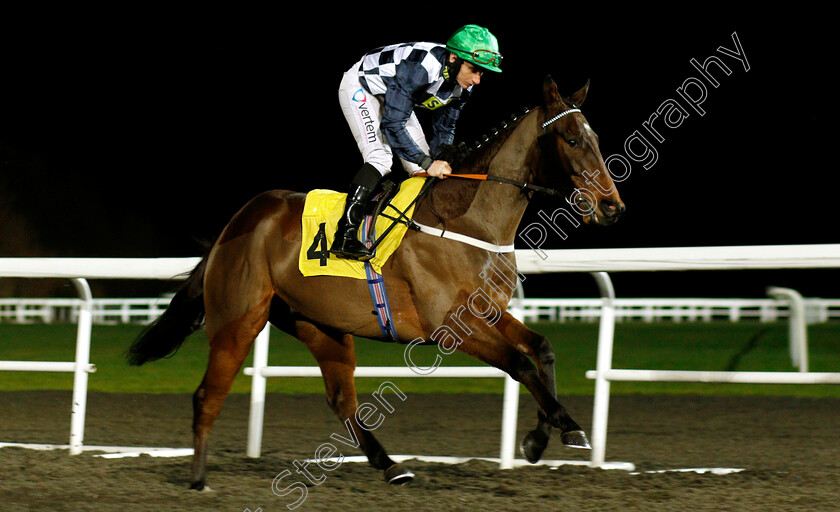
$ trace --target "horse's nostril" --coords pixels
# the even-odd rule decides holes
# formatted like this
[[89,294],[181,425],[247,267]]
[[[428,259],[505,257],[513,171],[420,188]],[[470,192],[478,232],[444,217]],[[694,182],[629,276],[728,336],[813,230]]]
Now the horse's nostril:
[[602,211],[605,216],[611,218],[620,216],[626,209],[626,207],[623,202],[617,202],[607,199],[601,200],[602,206]]

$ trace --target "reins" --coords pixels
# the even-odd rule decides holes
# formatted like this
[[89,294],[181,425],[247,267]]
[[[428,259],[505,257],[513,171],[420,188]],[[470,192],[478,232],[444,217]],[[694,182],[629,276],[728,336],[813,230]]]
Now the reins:
[[[390,219],[392,222],[385,231],[374,240],[370,241],[369,249],[373,250],[398,223],[405,224],[408,228],[438,237],[451,239],[489,251],[499,253],[506,253],[514,251],[514,244],[501,245],[491,243],[468,236],[447,231],[445,227],[445,220],[441,219],[444,229],[440,229],[422,224],[407,216],[405,212],[418,202],[432,187],[437,180],[431,179],[425,182],[417,195],[403,212],[389,203],[377,215]],[[460,176],[472,176],[476,179],[485,179],[487,175],[469,175],[465,174]],[[389,208],[397,212],[395,217],[384,212]],[[416,173],[414,177],[424,177],[426,173]]]
[[[397,210],[397,217],[392,217],[382,212],[378,214],[394,221],[381,236],[373,241],[372,247],[376,246],[393,227],[398,223],[406,224],[409,228],[421,231],[431,235],[456,240],[489,251],[501,253],[514,251],[514,244],[500,245],[490,243],[467,236],[447,231],[443,220],[444,229],[439,229],[423,225],[407,217],[404,212]],[[567,202],[572,203],[560,190],[537,185],[527,182],[490,174],[475,174],[466,173],[462,174],[446,174],[443,179],[453,178],[480,181],[492,181],[516,186],[522,192],[530,191],[551,196],[557,196],[564,197]],[[435,178],[426,182],[419,193],[410,204],[414,204],[431,189],[432,185],[442,178],[433,177],[424,171],[413,173],[412,177],[430,177]],[[579,108],[571,108],[556,115],[539,126],[544,130],[550,125],[568,114],[580,112]]]
[[[450,178],[469,179],[483,181],[492,181],[509,184],[518,187],[522,191],[531,191],[552,196],[565,196],[560,190],[536,185],[526,182],[490,174],[450,174],[445,177]],[[558,114],[544,122],[539,126],[544,130],[550,125],[565,116],[574,113],[578,113],[582,111],[578,108],[570,108]],[[425,172],[414,173],[414,176],[430,176]]]
[[[509,184],[515,186],[523,191],[527,190],[554,196],[560,196],[564,195],[559,190],[536,185],[526,182],[489,174],[450,174],[445,177],[452,178],[469,179],[483,181],[492,181]],[[424,172],[416,173],[412,176],[429,176]]]

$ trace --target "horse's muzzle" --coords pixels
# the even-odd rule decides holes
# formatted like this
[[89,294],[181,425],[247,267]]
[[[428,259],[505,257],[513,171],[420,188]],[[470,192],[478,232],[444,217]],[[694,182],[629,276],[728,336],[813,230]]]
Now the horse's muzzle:
[[616,222],[626,210],[625,204],[621,200],[616,201],[606,198],[599,201],[599,207],[593,215],[595,221],[600,224],[609,225]]

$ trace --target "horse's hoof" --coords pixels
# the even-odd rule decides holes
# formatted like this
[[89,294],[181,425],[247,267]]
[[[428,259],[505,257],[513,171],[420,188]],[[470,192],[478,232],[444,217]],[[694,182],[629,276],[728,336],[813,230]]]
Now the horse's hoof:
[[572,448],[590,450],[591,446],[584,431],[580,430],[564,432],[561,437],[561,440],[564,446]]
[[415,475],[409,470],[403,467],[399,464],[393,464],[392,466],[385,470],[385,480],[388,484],[395,485],[404,485],[409,483],[413,480]]
[[520,451],[527,461],[533,464],[539,461],[547,445],[549,439],[543,431],[539,430],[533,430],[527,435],[520,445]]
[[190,485],[190,490],[195,490],[201,492],[212,492],[212,489],[208,486],[207,486],[205,482],[195,482]]

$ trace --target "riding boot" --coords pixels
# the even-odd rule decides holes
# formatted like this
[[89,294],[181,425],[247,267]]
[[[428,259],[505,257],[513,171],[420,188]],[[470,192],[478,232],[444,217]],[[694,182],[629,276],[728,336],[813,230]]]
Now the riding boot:
[[350,191],[347,195],[344,213],[339,220],[334,240],[329,252],[341,258],[366,260],[372,256],[372,252],[358,238],[358,229],[364,217],[366,207],[370,197],[382,175],[371,164],[365,164],[357,174],[352,183]]
[[373,190],[360,186],[355,186],[347,196],[344,214],[339,220],[334,241],[329,251],[341,258],[358,259],[364,259],[370,257],[371,253],[365,245],[358,238],[358,230],[364,216],[366,205]]

